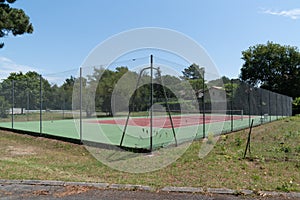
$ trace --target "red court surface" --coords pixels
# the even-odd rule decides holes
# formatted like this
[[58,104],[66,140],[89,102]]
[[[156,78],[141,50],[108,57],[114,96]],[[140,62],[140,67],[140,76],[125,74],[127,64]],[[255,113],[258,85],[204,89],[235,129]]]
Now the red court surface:
[[[174,128],[199,125],[203,124],[205,121],[205,124],[226,121],[231,120],[231,116],[206,116],[204,121],[202,116],[172,116],[172,120]],[[153,127],[160,128],[172,128],[171,122],[169,118],[170,117],[154,117],[153,120]],[[129,118],[128,123],[128,125],[133,126],[149,127],[150,125],[150,118]],[[115,119],[103,120],[99,120],[89,121],[89,123],[110,124],[125,125],[126,123],[126,119],[122,118],[123,119],[117,118]],[[241,119],[241,116],[233,116],[233,120],[237,120]]]

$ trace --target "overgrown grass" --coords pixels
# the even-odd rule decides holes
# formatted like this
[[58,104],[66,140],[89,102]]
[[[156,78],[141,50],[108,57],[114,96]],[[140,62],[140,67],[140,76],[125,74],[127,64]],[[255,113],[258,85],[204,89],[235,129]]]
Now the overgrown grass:
[[87,150],[82,146],[58,141],[39,138],[1,131],[0,134],[0,179],[29,179],[100,182],[131,184],[139,184],[152,186],[158,189],[165,186],[175,186],[208,187],[221,188],[261,190],[294,191],[300,191],[300,117],[292,117],[253,128],[251,139],[251,154],[248,154],[245,160],[243,156],[249,130],[245,130],[221,136],[214,148],[207,156],[201,159],[198,156],[202,141],[195,141],[184,154],[183,156],[169,166],[158,171],[140,174],[134,174],[117,171],[110,168],[93,158]]

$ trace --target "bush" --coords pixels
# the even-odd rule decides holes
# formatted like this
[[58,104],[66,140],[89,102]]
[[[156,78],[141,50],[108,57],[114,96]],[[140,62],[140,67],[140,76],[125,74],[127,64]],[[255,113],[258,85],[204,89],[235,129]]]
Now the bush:
[[292,107],[293,111],[293,115],[300,114],[300,97],[298,97],[294,99],[293,102],[293,109]]

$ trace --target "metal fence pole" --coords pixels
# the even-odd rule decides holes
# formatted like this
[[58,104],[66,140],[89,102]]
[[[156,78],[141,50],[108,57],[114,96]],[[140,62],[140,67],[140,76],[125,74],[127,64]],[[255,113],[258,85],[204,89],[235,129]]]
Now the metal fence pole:
[[263,93],[262,89],[259,89],[260,93],[260,104],[259,102],[260,108],[260,122],[262,125],[263,121],[263,98],[262,93]]
[[278,99],[278,95],[279,94],[275,93],[276,97],[275,102],[276,100],[276,105],[275,109],[277,110],[275,110],[276,116],[276,120],[278,120],[278,107],[277,109],[278,104],[277,97]]
[[14,129],[14,111],[15,97],[14,84],[14,80],[12,80],[12,109],[11,113],[12,125],[12,129]]
[[42,100],[43,100],[42,95],[43,95],[42,90],[42,75],[40,75],[40,134],[42,134],[42,109],[43,105]]
[[82,142],[82,69],[80,66],[80,92],[79,90],[80,96],[79,98],[80,102],[80,142]]
[[203,68],[203,78],[202,76],[203,80],[202,86],[203,94],[203,98],[202,96],[203,100],[203,106],[202,104],[203,108],[203,138],[207,137],[206,136],[206,132],[205,128],[206,130],[205,123],[206,123],[205,118],[205,112],[206,112],[205,108],[206,110],[205,105],[205,72]]
[[27,90],[26,88],[27,92],[26,91],[27,95],[27,106],[26,117],[28,122],[29,120],[29,116],[27,115],[29,115],[30,101],[30,96],[29,98],[30,93],[29,95],[30,92],[28,88],[29,88],[28,83],[28,78],[27,81]]
[[251,105],[250,100],[250,95],[251,89],[249,84],[248,87],[248,110],[249,124],[249,128],[251,124],[251,116],[250,109],[251,111],[251,107],[250,103]]
[[152,152],[153,142],[153,103],[154,105],[153,98],[154,93],[153,89],[154,91],[153,84],[153,55],[150,55],[150,152]]
[[281,116],[283,119],[283,95],[280,95],[281,101],[280,100],[281,104]]
[[234,124],[232,123],[234,123],[233,118],[233,89],[234,91],[233,84],[233,79],[231,79],[231,95],[230,102],[231,100],[230,105],[231,109],[230,107],[231,111],[230,110],[231,117],[231,131],[233,131]]
[[272,121],[271,116],[271,93],[268,89],[269,95],[269,111],[268,109],[269,115],[269,122],[271,122]]

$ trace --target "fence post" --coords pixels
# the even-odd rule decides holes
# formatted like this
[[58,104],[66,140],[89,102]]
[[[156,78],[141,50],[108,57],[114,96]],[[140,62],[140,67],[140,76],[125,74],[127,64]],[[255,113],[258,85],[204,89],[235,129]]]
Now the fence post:
[[42,75],[40,75],[40,134],[42,134],[42,109],[43,105],[42,100],[42,93],[43,95],[42,90]]
[[15,100],[15,96],[14,92],[15,94],[14,89],[14,80],[12,80],[12,106],[11,110],[12,108],[11,115],[12,125],[12,129],[14,129],[14,106]]
[[206,136],[206,132],[205,128],[206,130],[205,123],[206,123],[205,118],[206,117],[205,114],[206,110],[205,109],[205,72],[203,67],[203,75],[202,77],[203,81],[202,85],[203,95],[202,99],[203,97],[203,106],[202,104],[203,108],[203,138],[207,137]]
[[248,90],[248,110],[249,124],[249,128],[251,124],[251,105],[250,98],[251,86],[249,85],[247,85],[249,89]]
[[80,86],[79,90],[80,89],[79,94],[80,98],[79,96],[80,104],[80,142],[82,142],[82,67],[80,67]]
[[276,100],[276,105],[275,109],[277,110],[275,110],[276,116],[276,120],[278,120],[278,107],[277,109],[278,104],[277,97],[278,99],[278,95],[279,94],[275,93],[276,97],[275,102]]
[[231,79],[231,99],[230,97],[231,104],[230,102],[231,108],[230,107],[231,111],[230,110],[231,117],[231,133],[233,130],[233,125],[234,127],[233,122],[234,124],[233,117],[233,93],[234,95],[233,90],[234,90],[233,85],[233,79]]
[[272,121],[271,116],[271,92],[272,91],[268,90],[269,94],[269,108],[268,113],[269,111],[269,122],[271,122]]
[[29,116],[27,115],[29,115],[30,101],[30,92],[28,88],[29,88],[28,79],[26,80],[27,82],[27,87],[26,91],[27,89],[26,95],[27,93],[27,107],[26,116],[28,122],[29,120]]

